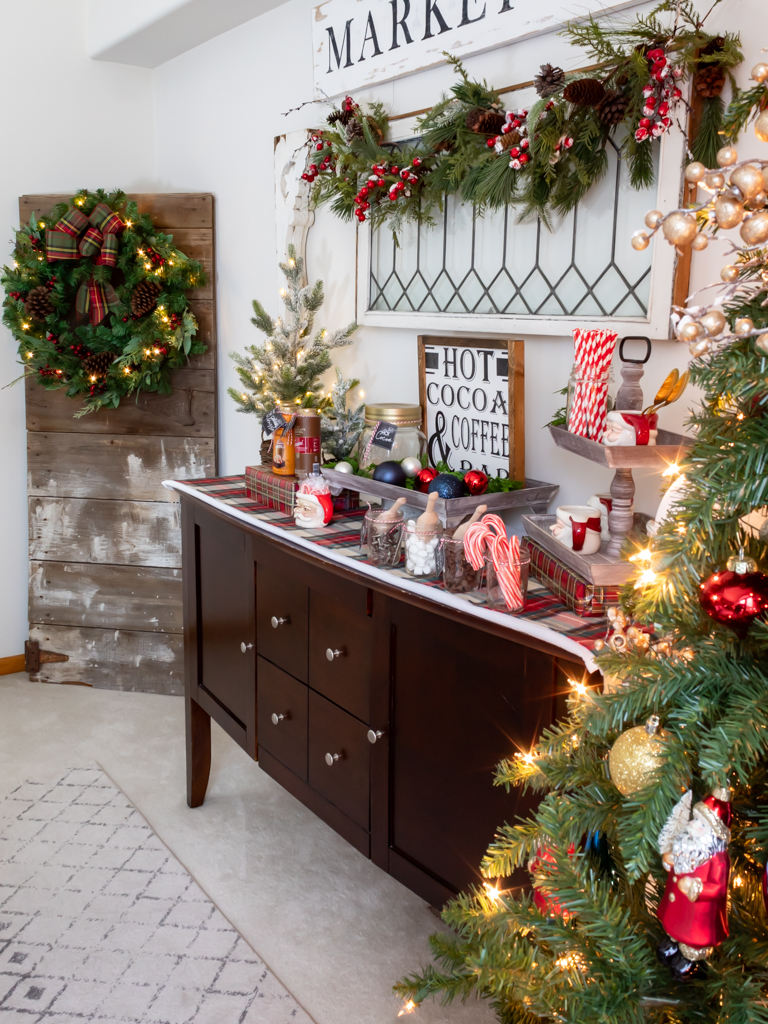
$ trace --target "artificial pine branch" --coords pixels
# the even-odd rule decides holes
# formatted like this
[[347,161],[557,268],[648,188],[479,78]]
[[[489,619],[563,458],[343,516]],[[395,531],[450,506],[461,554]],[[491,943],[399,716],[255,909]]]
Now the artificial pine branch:
[[691,152],[694,159],[703,163],[705,167],[715,167],[717,163],[717,153],[722,144],[724,105],[722,98],[718,96],[704,99],[702,107],[702,113],[698,129],[690,144]]

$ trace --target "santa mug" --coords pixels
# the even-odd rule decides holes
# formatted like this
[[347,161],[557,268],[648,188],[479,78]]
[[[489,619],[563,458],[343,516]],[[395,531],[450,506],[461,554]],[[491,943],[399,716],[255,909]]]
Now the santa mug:
[[583,554],[592,554],[600,551],[601,541],[601,518],[596,509],[589,505],[584,506],[572,505],[570,506],[561,506],[556,509],[556,522],[549,527],[555,538],[567,547]]
[[601,538],[604,543],[610,542],[610,533],[608,525],[608,515],[612,510],[612,504],[613,500],[610,493],[599,493],[591,496],[588,500],[588,505],[600,513],[601,521]]
[[658,418],[657,414],[646,415],[640,412],[628,410],[613,410],[607,414],[602,444],[606,446],[655,446],[658,432],[657,427]]
[[317,529],[325,526],[331,521],[333,514],[333,500],[330,493],[321,493],[304,491],[300,488],[296,495],[293,515],[297,526],[308,529]]

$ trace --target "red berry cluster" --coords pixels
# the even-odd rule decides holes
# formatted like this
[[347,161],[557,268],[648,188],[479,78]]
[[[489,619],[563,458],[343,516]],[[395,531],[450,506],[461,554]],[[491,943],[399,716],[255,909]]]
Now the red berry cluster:
[[150,246],[146,244],[145,249],[146,257],[149,259],[150,263],[156,266],[162,266],[166,263],[166,259],[162,257]]
[[[314,181],[321,172],[335,169],[335,158],[332,151],[326,153],[319,166],[314,162],[308,165],[307,170],[301,175],[302,179],[311,183]],[[322,152],[325,150],[332,150],[332,143],[328,140],[323,140],[322,133],[311,135],[311,141],[315,152]]]
[[172,313],[169,317],[169,323],[168,325],[170,330],[174,330],[181,326],[183,321],[183,317],[179,314]]
[[57,352],[63,352],[63,346],[60,342],[59,338],[51,333],[48,333],[46,337],[47,340],[52,343],[54,347]]
[[44,246],[42,241],[30,236],[30,241],[31,247],[35,252],[39,252],[44,251]]
[[671,126],[672,122],[668,112],[682,96],[681,90],[676,86],[676,81],[683,73],[682,67],[671,67],[661,46],[648,51],[646,57],[650,65],[649,70],[651,81],[643,89],[644,107],[635,134],[636,140],[640,142],[663,135]]
[[23,297],[21,292],[17,291],[11,291],[13,292],[9,292],[9,296],[15,300],[19,300]]
[[[506,111],[506,122],[501,131],[501,135],[488,139],[488,146],[495,149],[498,155],[506,151],[502,141],[502,136],[514,131],[518,132],[522,137],[518,145],[511,147],[508,151],[510,159],[510,168],[517,170],[522,168],[531,160],[528,151],[530,143],[526,121],[528,110],[522,109],[516,112]],[[549,104],[547,110],[551,108]]]
[[38,369],[39,375],[43,377],[54,377],[60,379],[65,379],[62,369],[53,369],[47,363],[46,366]]
[[387,175],[391,175],[395,179],[389,186],[387,195],[390,201],[396,201],[401,195],[408,197],[412,194],[409,186],[419,181],[418,170],[423,164],[421,157],[415,157],[409,166],[400,167],[396,165],[378,164],[372,165],[372,173],[360,189],[355,197],[356,210],[355,215],[361,224],[366,220],[366,212],[370,207],[369,196],[376,196],[376,189],[385,188],[387,183]]
[[89,394],[92,396],[98,394],[103,394],[107,390],[108,386],[106,382],[100,381],[92,382],[89,388]]
[[92,354],[86,347],[79,343],[75,343],[77,344],[70,345],[70,349],[76,357],[83,359],[87,358]]

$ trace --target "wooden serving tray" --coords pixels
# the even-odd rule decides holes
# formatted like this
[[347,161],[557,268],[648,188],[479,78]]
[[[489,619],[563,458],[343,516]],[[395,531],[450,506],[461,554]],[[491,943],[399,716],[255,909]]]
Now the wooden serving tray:
[[661,468],[677,461],[691,448],[694,442],[694,438],[659,429],[656,446],[623,446],[609,447],[578,435],[573,434],[560,426],[550,426],[550,432],[557,446],[600,464],[612,468]]
[[[637,568],[634,563],[612,558],[601,552],[589,556],[573,551],[554,537],[549,528],[557,520],[554,515],[522,515],[526,532],[530,537],[588,581],[596,585],[605,586],[622,585],[632,579],[637,573]],[[645,535],[645,525],[650,517],[642,513],[634,513],[634,531],[641,537]]]
[[[524,487],[513,491],[448,499],[439,498],[435,504],[435,511],[445,528],[457,525],[474,512],[478,505],[486,503],[489,512],[498,512],[504,509],[529,507],[536,513],[545,513],[559,486],[527,478]],[[428,494],[359,476],[323,468],[323,474],[330,484],[393,501],[404,496],[407,500],[407,507],[419,510],[426,509]]]

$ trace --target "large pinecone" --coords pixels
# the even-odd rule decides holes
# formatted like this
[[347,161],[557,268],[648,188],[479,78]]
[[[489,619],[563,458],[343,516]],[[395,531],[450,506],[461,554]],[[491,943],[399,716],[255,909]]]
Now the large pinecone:
[[602,124],[608,127],[612,127],[621,123],[625,116],[628,106],[628,98],[623,94],[619,92],[606,92],[602,100],[598,103],[596,108],[598,116]]
[[25,311],[29,317],[39,321],[43,321],[48,316],[54,312],[54,308],[50,300],[49,290],[46,286],[42,285],[36,287],[30,291],[25,303]]
[[160,285],[153,281],[147,280],[143,280],[138,283],[134,289],[131,299],[131,307],[132,313],[136,316],[142,316],[152,312],[156,308],[157,302],[157,298],[160,293],[161,289]]
[[696,73],[694,80],[695,89],[703,98],[712,98],[720,96],[724,88],[726,78],[724,69],[720,65],[714,64],[703,65]]
[[90,355],[83,360],[83,368],[89,377],[102,377],[106,376],[111,366],[114,359],[114,354],[107,352],[101,352]]
[[596,107],[605,96],[605,89],[599,80],[592,78],[584,78],[568,83],[563,92],[563,96],[567,101],[577,105]]
[[521,133],[514,129],[508,133],[499,135],[499,139],[503,150],[509,149],[518,144],[521,140]]
[[354,116],[353,112],[338,109],[334,109],[327,117],[327,124],[334,125],[338,124],[344,126],[345,126],[352,120]]
[[549,96],[558,91],[562,86],[565,79],[565,75],[564,70],[548,63],[540,66],[540,73],[534,77],[534,84],[536,91],[539,96],[544,98]]
[[467,128],[478,134],[497,135],[506,122],[505,116],[496,110],[481,108],[474,108],[467,113],[465,121]]

